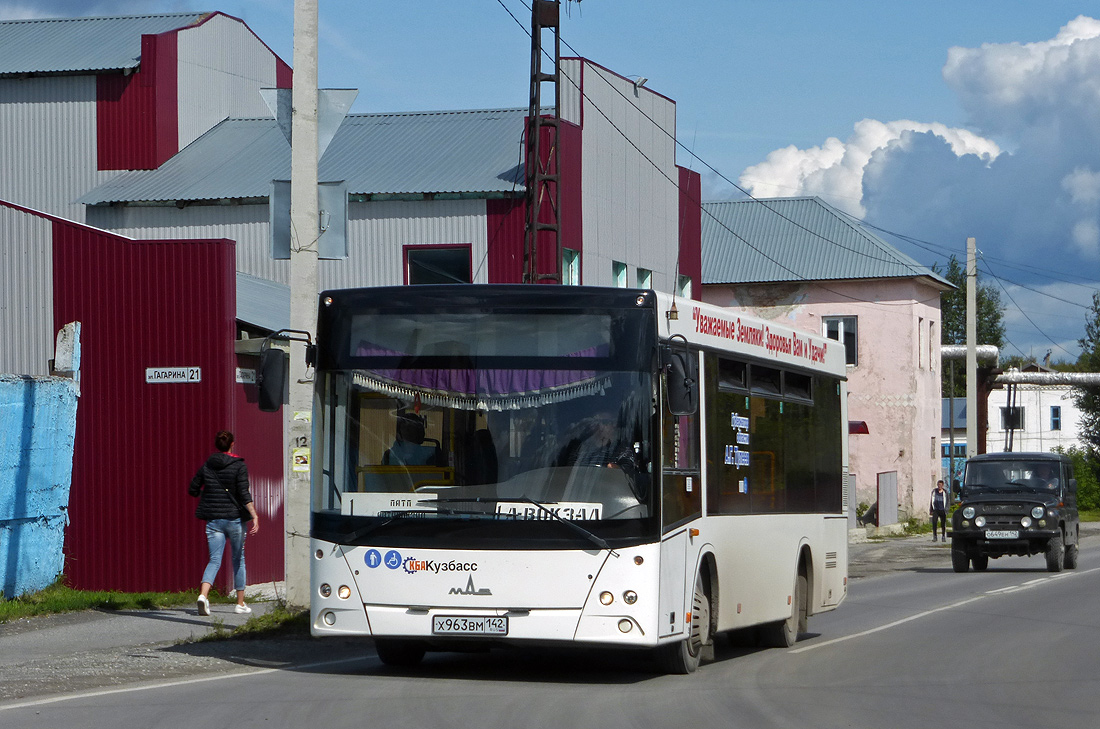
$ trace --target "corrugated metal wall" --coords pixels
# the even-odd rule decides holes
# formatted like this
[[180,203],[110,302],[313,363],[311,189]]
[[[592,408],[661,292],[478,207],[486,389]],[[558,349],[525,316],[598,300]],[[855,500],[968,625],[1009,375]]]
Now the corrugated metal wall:
[[[283,423],[283,412],[267,413],[259,410],[256,385],[234,383],[234,417],[231,429],[237,438],[233,451],[244,458],[248,466],[251,492],[260,521],[260,533],[246,540],[246,565],[249,585],[282,580],[284,576],[284,526],[285,460]],[[237,367],[255,371],[258,367],[258,357],[237,355]],[[220,589],[231,589],[231,572],[223,567]]]
[[[321,261],[319,274],[322,289],[401,284],[403,280],[402,246],[424,244],[469,244],[476,282],[488,282],[485,200],[435,200],[431,201],[381,201],[349,204],[349,257],[345,260]],[[92,207],[88,209],[89,224],[136,238],[228,238],[236,242],[237,271],[285,284],[289,282],[289,264],[271,259],[268,232],[268,208],[266,204],[217,206],[197,205],[179,209],[175,207]]]
[[488,257],[487,261],[488,283],[521,283],[523,275],[523,263],[525,224],[525,202],[522,198],[490,200],[486,201],[487,214],[486,218],[488,237]]
[[[213,449],[213,435],[232,421],[235,354],[233,244],[227,241],[136,243],[67,223],[54,223],[55,327],[69,320],[82,321],[82,394],[77,421],[65,573],[77,589],[178,590],[197,586],[207,557],[202,525],[193,515],[196,503],[185,491],[190,478]],[[146,367],[202,367],[200,383],[146,384]]]
[[96,85],[95,76],[44,77],[21,79],[0,79],[0,199],[78,221],[84,221],[84,205],[73,204],[72,200],[118,173],[97,171],[96,152]]
[[141,66],[137,73],[130,75],[103,75],[97,77],[97,116],[95,130],[99,170],[155,169],[179,150],[177,123],[177,37],[174,31],[157,35],[143,35],[141,39]]
[[404,281],[403,245],[456,244],[470,246],[472,269],[476,273],[475,282],[488,282],[485,200],[436,200],[431,201],[379,201],[367,203],[354,203],[349,206],[349,258],[339,261],[321,261],[319,272],[322,289],[391,285],[401,285]]
[[268,231],[268,208],[266,204],[250,205],[195,205],[180,209],[173,206],[164,207],[120,206],[88,208],[87,224],[139,239],[226,238],[236,241],[236,259],[237,271],[285,284],[289,282],[288,261],[276,261],[271,258]]
[[49,220],[5,205],[0,204],[0,341],[0,374],[49,375],[48,362],[53,356],[55,330],[53,313],[51,224]]
[[582,274],[588,285],[612,285],[612,260],[628,264],[628,285],[633,285],[638,265],[653,270],[653,287],[673,291],[678,245],[679,175],[675,160],[675,102],[643,88],[636,94],[633,82],[591,63],[585,63],[583,75],[583,149],[582,154],[584,255]]
[[226,117],[243,118],[271,116],[259,92],[259,88],[275,88],[277,81],[277,58],[243,23],[218,13],[202,24],[178,32],[178,128],[179,148],[183,148]]
[[701,197],[701,177],[699,173],[689,169],[680,167],[679,172],[680,197],[679,208],[679,256],[678,275],[689,277],[692,281],[691,294],[694,299],[701,300],[702,292],[701,257],[701,220],[702,216]]

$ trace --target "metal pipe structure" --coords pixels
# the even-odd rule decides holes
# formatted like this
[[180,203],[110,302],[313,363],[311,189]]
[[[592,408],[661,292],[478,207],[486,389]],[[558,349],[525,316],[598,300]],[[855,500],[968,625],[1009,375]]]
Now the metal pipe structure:
[[[977,345],[975,349],[977,360],[985,362],[991,362],[996,366],[999,362],[999,347],[992,345]],[[966,357],[967,349],[966,345],[943,345],[941,348],[941,360],[964,360]]]
[[995,380],[998,384],[1017,385],[1021,384],[1036,385],[1065,385],[1078,387],[1085,386],[1095,386],[1100,385],[1100,372],[1022,372],[1016,369],[1012,369],[997,376]]

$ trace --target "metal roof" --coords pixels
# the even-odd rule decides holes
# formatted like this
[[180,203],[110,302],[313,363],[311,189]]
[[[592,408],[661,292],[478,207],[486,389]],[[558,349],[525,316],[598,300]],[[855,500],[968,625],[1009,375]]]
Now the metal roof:
[[928,277],[950,289],[947,281],[839,211],[816,197],[804,197],[703,203],[701,234],[703,283],[758,283],[812,280],[843,280],[877,278]]
[[211,13],[179,13],[158,15],[14,20],[0,22],[0,75],[17,74],[89,72],[138,68],[140,60],[142,34],[157,34],[197,24]]
[[290,326],[290,289],[287,285],[249,275],[241,272],[236,272],[236,319],[270,331],[277,331]]
[[[350,195],[381,195],[508,192],[523,190],[521,143],[527,109],[507,109],[348,115],[319,163],[319,181],[346,181]],[[79,198],[81,203],[184,201],[259,198],[269,196],[272,180],[290,178],[290,147],[274,119],[227,119],[199,138],[156,170],[126,172],[112,179]]]

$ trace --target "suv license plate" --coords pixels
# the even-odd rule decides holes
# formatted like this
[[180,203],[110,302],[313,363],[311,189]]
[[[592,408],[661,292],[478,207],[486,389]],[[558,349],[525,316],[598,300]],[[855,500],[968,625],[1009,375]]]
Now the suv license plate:
[[446,635],[508,635],[508,618],[503,616],[449,616],[440,615],[432,617],[432,633]]
[[1019,530],[991,530],[985,532],[986,539],[1019,539]]

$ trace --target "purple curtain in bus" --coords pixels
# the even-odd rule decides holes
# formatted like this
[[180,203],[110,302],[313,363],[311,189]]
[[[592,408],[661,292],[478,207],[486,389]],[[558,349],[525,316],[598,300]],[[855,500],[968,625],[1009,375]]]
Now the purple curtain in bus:
[[[373,389],[400,396],[433,397],[440,404],[456,407],[514,408],[563,400],[603,389],[604,385],[594,370],[563,370],[439,368],[435,369],[372,369],[359,375]],[[403,354],[377,347],[362,341],[355,351],[355,356],[367,357],[376,356],[399,357]],[[595,347],[568,355],[579,358],[599,357],[601,347]]]

